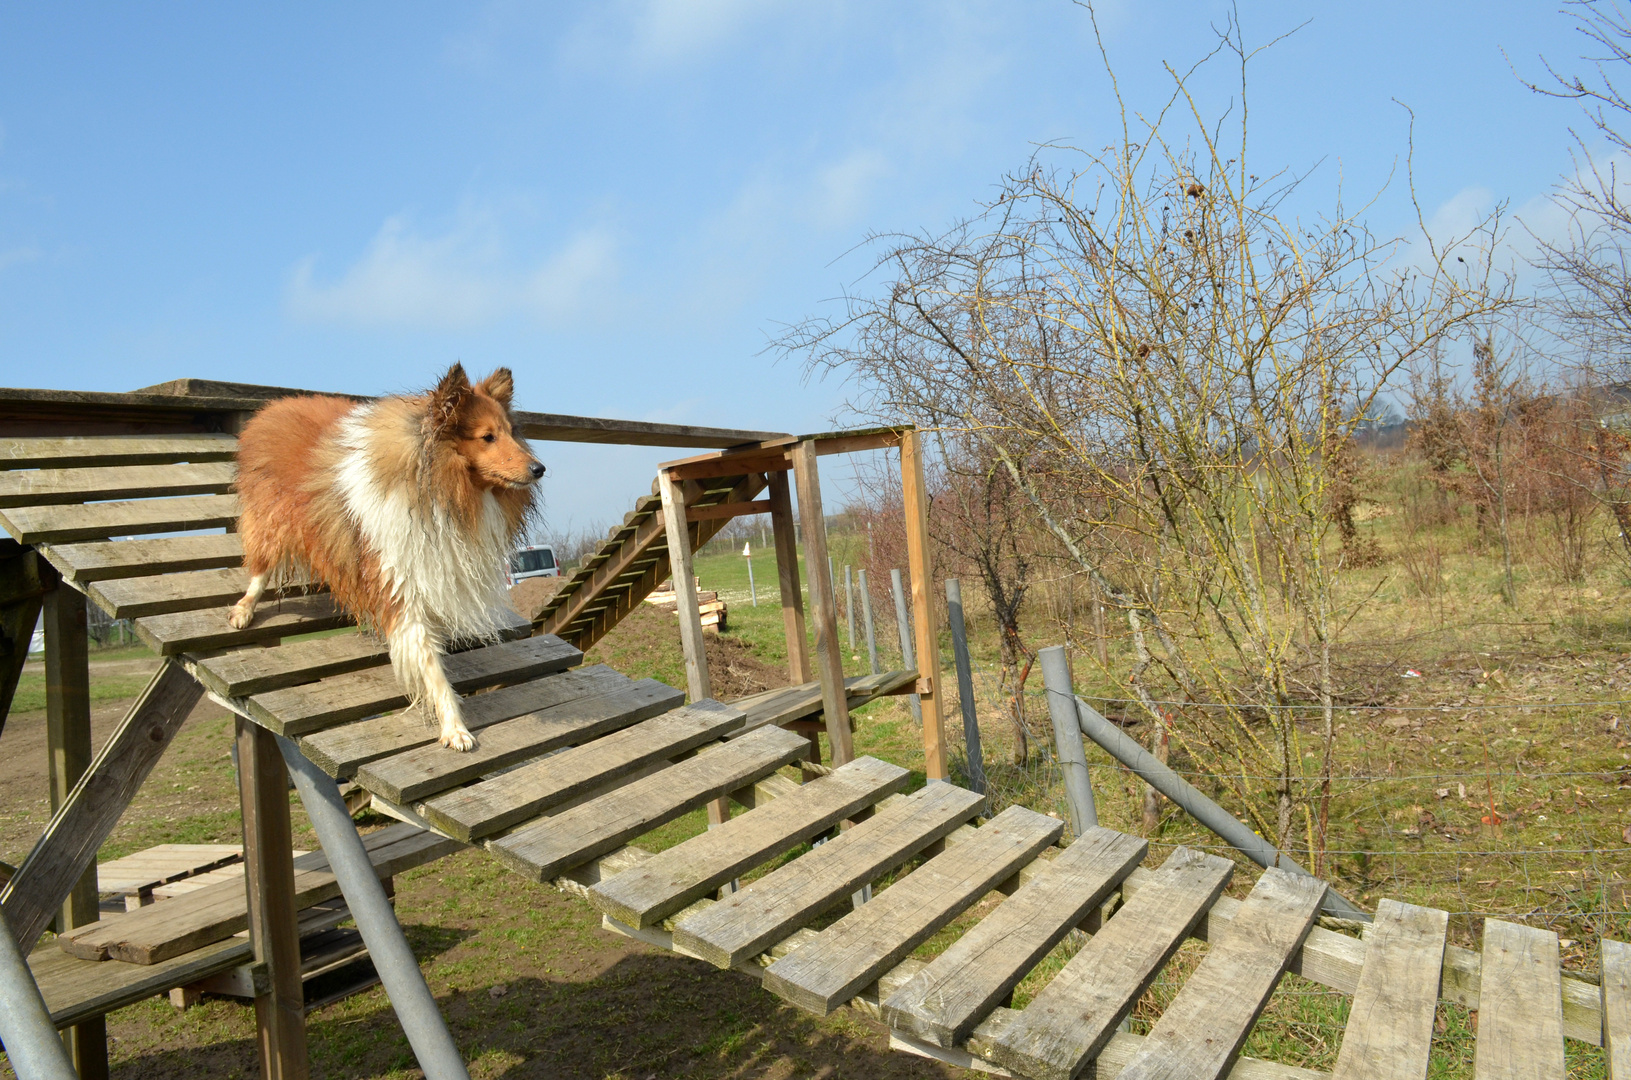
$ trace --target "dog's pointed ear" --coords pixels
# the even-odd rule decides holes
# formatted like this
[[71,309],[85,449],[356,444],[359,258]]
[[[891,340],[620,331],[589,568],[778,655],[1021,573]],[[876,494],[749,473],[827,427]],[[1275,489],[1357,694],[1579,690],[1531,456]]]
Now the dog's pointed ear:
[[443,436],[456,429],[459,412],[472,390],[469,380],[461,364],[456,362],[450,368],[429,396],[428,424],[437,436]]
[[513,396],[514,382],[511,370],[505,366],[495,370],[477,386],[477,390],[493,398],[506,410],[510,409]]

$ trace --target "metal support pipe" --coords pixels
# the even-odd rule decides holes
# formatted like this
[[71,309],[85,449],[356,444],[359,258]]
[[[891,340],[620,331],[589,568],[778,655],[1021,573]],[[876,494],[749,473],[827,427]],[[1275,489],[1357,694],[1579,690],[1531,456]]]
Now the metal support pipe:
[[951,629],[959,690],[959,698],[962,715],[970,786],[976,793],[985,794],[987,785],[983,762],[983,752],[977,718],[965,618],[959,583],[956,579],[948,579],[945,584],[948,606],[948,619]]
[[0,1038],[12,1069],[20,1080],[79,1080],[66,1047],[50,1017],[40,991],[3,917],[0,912]]
[[1099,825],[1089,776],[1081,731],[1075,716],[1072,677],[1064,646],[1052,646],[1038,652],[1055,739],[1074,834],[1079,837],[1088,829]]
[[301,754],[295,742],[278,735],[278,746],[292,775],[308,815],[389,998],[426,1080],[469,1080],[466,1066],[390,905],[350,815],[339,794],[337,783]]
[[878,660],[874,624],[867,572],[864,568],[858,571],[864,627],[868,653],[870,674],[877,675],[880,670]]
[[[1275,867],[1310,876],[1309,871],[1184,780],[1080,698],[1075,698],[1080,730],[1112,756],[1237,850],[1263,867]],[[1369,922],[1373,917],[1343,897],[1333,888],[1328,887],[1321,907],[1327,914],[1346,919]]]
[[[915,669],[917,665],[911,627],[905,599],[902,573],[900,569],[891,569],[891,575],[900,647],[904,668]],[[909,708],[915,724],[921,728],[923,718],[920,696],[914,691],[908,698]]]

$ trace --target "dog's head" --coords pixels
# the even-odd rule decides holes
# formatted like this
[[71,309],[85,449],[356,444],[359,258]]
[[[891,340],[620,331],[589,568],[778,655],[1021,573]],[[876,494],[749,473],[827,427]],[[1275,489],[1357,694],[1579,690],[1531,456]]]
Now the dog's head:
[[454,363],[429,396],[426,420],[434,438],[450,447],[466,465],[473,481],[483,488],[527,488],[544,475],[545,468],[532,453],[526,442],[516,434],[510,409],[513,393],[513,376],[509,369],[500,367],[479,383],[471,384],[461,364]]

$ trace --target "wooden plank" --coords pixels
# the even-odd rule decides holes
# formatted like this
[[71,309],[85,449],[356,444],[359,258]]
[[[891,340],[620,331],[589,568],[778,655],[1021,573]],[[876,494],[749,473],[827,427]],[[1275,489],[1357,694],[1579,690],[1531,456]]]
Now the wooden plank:
[[919,672],[917,691],[923,719],[922,728],[926,776],[931,779],[943,779],[948,775],[946,762],[944,702],[940,687],[938,592],[936,588],[928,526],[928,509],[930,498],[926,485],[921,433],[914,429],[901,432],[900,449],[908,561],[912,595],[913,634],[917,646],[916,665]]
[[657,482],[663,508],[663,518],[671,571],[675,584],[675,598],[690,701],[699,702],[712,696],[697,595],[691,584],[694,579],[694,561],[692,555],[691,530],[686,520],[684,491],[679,482],[663,472],[659,472]]
[[[362,765],[355,776],[358,784],[394,803],[408,804],[509,765],[535,757],[561,744],[563,730],[604,732],[624,728],[678,707],[685,698],[679,691],[650,678],[598,695],[585,697],[484,728],[474,749],[456,754],[434,743]],[[740,721],[740,713],[731,713],[733,724]]]
[[194,494],[218,494],[230,491],[236,475],[236,464],[229,461],[189,464],[115,466],[95,468],[0,471],[0,508]]
[[815,672],[822,689],[823,712],[833,764],[840,765],[853,759],[854,752],[837,628],[837,611],[827,551],[826,532],[814,442],[804,441],[793,447],[792,452],[810,600],[815,632]]
[[1216,941],[1120,1075],[1123,1080],[1217,1080],[1227,1074],[1290,959],[1303,942],[1318,915],[1327,886],[1322,880],[1270,867],[1266,870],[1235,916],[1227,935]]
[[[263,693],[246,699],[249,713],[258,723],[289,738],[406,705],[409,699],[389,666],[347,673],[316,682]],[[574,666],[583,660],[581,652],[553,635],[542,635],[445,656],[442,667],[455,690],[462,694],[492,686],[526,681]]]
[[1445,912],[1384,899],[1379,903],[1373,924],[1368,928],[1366,957],[1333,1073],[1334,1080],[1368,1080],[1375,1077],[1420,1078],[1427,1076],[1446,942],[1449,915]]
[[545,882],[576,866],[589,861],[707,801],[744,787],[807,753],[808,744],[802,737],[778,728],[766,728],[675,765],[491,842],[488,846],[498,858],[532,879]]
[[808,651],[802,594],[799,577],[797,545],[788,477],[785,472],[772,472],[767,475],[780,600],[788,655],[789,676],[793,684],[809,683],[815,678]]
[[1007,997],[1023,977],[1072,929],[1093,914],[1124,876],[1141,862],[1148,850],[1147,842],[1104,828],[1090,828],[982,921],[888,998],[882,1005],[882,1019],[893,1029],[945,1048],[959,1044],[980,1020]]
[[767,499],[750,501],[717,503],[711,505],[688,507],[686,515],[688,521],[695,521],[725,519],[748,515],[753,515],[770,512],[770,501]]
[[258,609],[253,624],[241,630],[233,629],[227,622],[230,606],[152,616],[135,620],[133,625],[139,638],[158,654],[167,656],[240,646],[354,625],[355,620],[326,594],[282,598]]
[[1601,992],[1604,1038],[1603,1044],[1609,1080],[1631,1080],[1631,945],[1608,939],[1601,939]]
[[[245,882],[232,880],[105,920],[58,939],[60,947],[69,954],[87,960],[116,960],[140,964],[156,964],[248,929]],[[363,836],[376,875],[383,879],[435,860],[465,847],[459,842],[407,824],[397,824]],[[340,895],[339,887],[321,850],[293,859],[295,907],[302,909]]]
[[861,757],[741,816],[660,853],[636,867],[598,884],[590,892],[590,901],[601,911],[636,929],[653,925],[750,869],[822,833],[904,786],[911,775],[904,768],[869,757]]
[[0,470],[25,468],[34,469],[77,468],[123,465],[159,464],[188,461],[229,461],[236,457],[237,438],[223,433],[134,436],[109,435],[0,438]]
[[1122,1020],[1223,890],[1235,869],[1229,860],[1179,847],[1134,895],[1005,1028],[990,1048],[993,1059],[1027,1077],[1070,1080],[1100,1053]]
[[86,540],[104,540],[111,537],[226,527],[238,519],[239,507],[237,495],[208,496],[13,508],[0,512],[0,526],[21,542],[29,544],[58,543]]
[[179,572],[236,567],[242,562],[241,538],[235,532],[114,541],[99,541],[50,545],[43,552],[66,578],[82,588],[92,582]]
[[383,665],[389,660],[386,644],[371,632],[359,631],[284,643],[275,649],[243,649],[212,656],[188,656],[183,659],[190,671],[212,692],[227,698],[244,697],[345,673]]
[[[480,783],[440,795],[418,808],[424,817],[444,832],[466,841],[498,832],[654,762],[671,760],[717,738],[742,723],[743,714],[716,701],[706,700],[644,721],[590,742],[495,776]],[[485,735],[477,751],[484,749],[489,737]],[[407,795],[392,801],[400,802],[415,796]]]
[[242,856],[242,846],[233,844],[162,844],[121,858],[100,863],[98,867],[99,888],[103,891],[116,893],[131,892],[208,872],[239,861]]
[[[219,607],[233,603],[243,595],[248,583],[248,574],[242,568],[219,568],[104,580],[89,584],[87,594],[113,618],[134,619],[157,615]],[[309,585],[304,578],[296,578],[288,583],[286,597],[320,590]],[[274,591],[262,601],[267,609],[275,610],[280,599]]]
[[0,905],[21,949],[27,952],[44,929],[53,912],[83,873],[201,695],[203,688],[173,661],[161,666],[118,728],[113,732],[16,873],[0,891]]
[[[1111,1080],[1119,1075],[1126,1066],[1140,1051],[1147,1041],[1145,1037],[1118,1031],[1112,1034],[1093,1063],[1093,1073],[1082,1073],[1083,1078],[1091,1076],[1101,1080]],[[1230,1080],[1329,1080],[1329,1073],[1242,1056],[1228,1073]],[[969,1039],[969,1048],[983,1055],[1017,1014],[1012,1010],[998,1008],[991,1018],[979,1025]],[[995,1071],[985,1058],[972,1056],[972,1061],[966,1066]],[[952,1053],[927,1044],[917,1044],[924,1052]]]
[[977,829],[972,836],[931,859],[825,930],[812,941],[772,964],[765,974],[765,988],[781,997],[822,1017],[845,1003],[971,905],[1029,863],[1061,834],[1064,822],[1014,804]]
[[[436,743],[438,728],[415,708],[325,729],[300,740],[302,752],[327,773],[342,779],[351,777],[359,766],[392,754]],[[465,725],[474,732],[511,719],[634,684],[632,680],[604,665],[592,665],[467,698],[463,704]],[[588,723],[581,726],[562,724],[558,746],[592,737],[602,730]]]
[[950,785],[932,785],[887,807],[800,858],[751,883],[712,906],[681,921],[674,930],[674,950],[728,968],[759,955],[862,887],[902,864],[982,811],[984,797]]
[[1495,919],[1485,919],[1479,1016],[1474,1062],[1474,1080],[1562,1080],[1566,1076],[1558,935],[1553,932]]
[[55,1025],[60,1028],[88,1020],[248,962],[253,956],[248,940],[243,938],[230,938],[157,965],[111,965],[77,959],[60,950],[54,942],[44,942],[28,958],[29,965]]

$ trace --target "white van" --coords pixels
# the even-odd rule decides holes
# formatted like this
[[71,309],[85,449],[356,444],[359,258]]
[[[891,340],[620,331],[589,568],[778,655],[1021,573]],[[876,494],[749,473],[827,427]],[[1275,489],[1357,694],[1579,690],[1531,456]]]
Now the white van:
[[509,561],[508,572],[509,582],[512,587],[521,581],[537,577],[559,576],[560,572],[552,546],[547,545],[533,545],[517,549],[512,555]]

